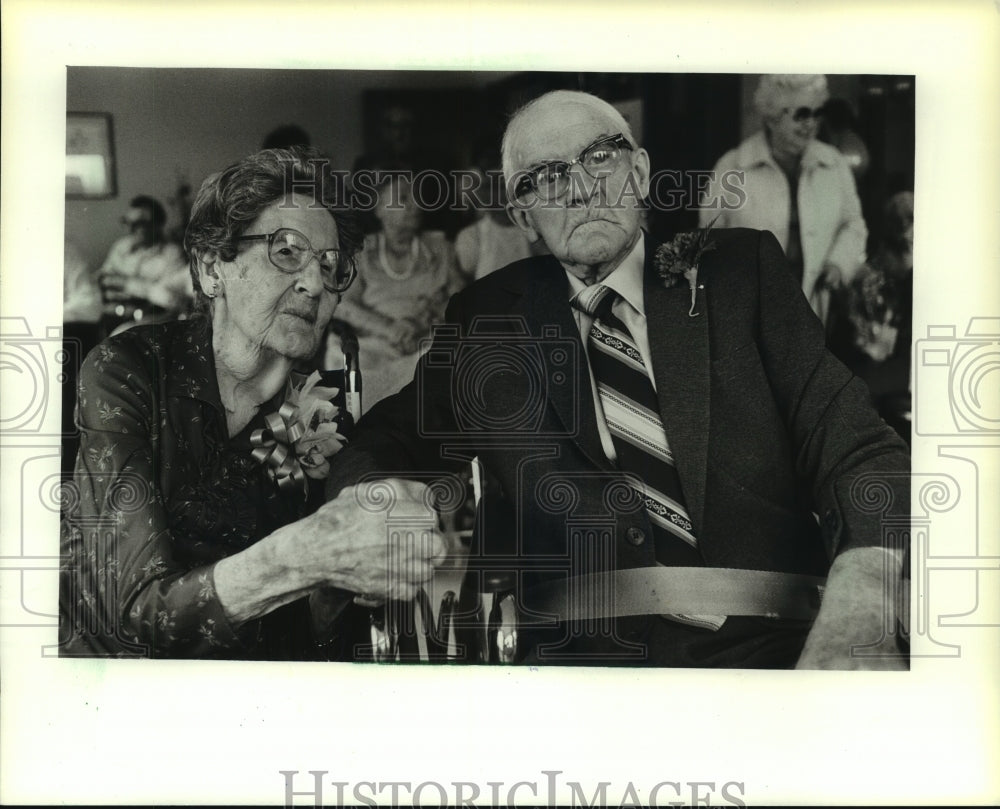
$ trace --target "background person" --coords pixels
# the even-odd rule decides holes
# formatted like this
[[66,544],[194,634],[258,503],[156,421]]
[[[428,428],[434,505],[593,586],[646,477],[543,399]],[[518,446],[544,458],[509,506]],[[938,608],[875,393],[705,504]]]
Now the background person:
[[831,348],[868,386],[876,406],[883,417],[909,444],[911,415],[910,371],[911,361],[913,285],[913,192],[906,191],[893,195],[884,206],[879,246],[874,254],[862,267],[843,293],[842,315],[837,329],[831,336]]
[[67,239],[64,244],[64,276],[63,319],[64,323],[96,324],[100,318],[102,308],[100,291],[91,271],[78,246]]
[[338,309],[337,318],[349,324],[359,337],[360,365],[364,381],[363,403],[366,410],[386,396],[397,391],[412,376],[419,354],[420,341],[429,336],[432,324],[441,320],[449,296],[467,282],[456,262],[453,247],[440,231],[422,231],[422,211],[413,195],[410,180],[403,171],[394,172],[379,187],[374,213],[379,229],[366,237],[363,251],[358,258],[358,279]]
[[132,199],[122,221],[130,233],[114,243],[97,275],[103,301],[103,321],[106,333],[123,324],[129,324],[153,317],[172,317],[186,310],[193,297],[190,275],[182,248],[165,238],[166,211],[154,197],[141,195]]
[[495,270],[536,253],[523,233],[510,219],[506,210],[507,201],[505,184],[500,173],[500,161],[498,153],[494,159],[484,158],[476,168],[480,183],[474,198],[482,203],[479,208],[477,220],[459,231],[455,240],[455,251],[460,268],[464,274],[474,280],[481,278]]
[[[714,166],[715,182],[709,188],[699,215],[702,228],[717,218],[716,227],[746,227],[771,231],[777,238],[813,310],[826,322],[831,292],[850,281],[864,257],[867,232],[851,168],[837,149],[816,139],[818,125],[828,93],[824,75],[766,75],[761,78],[754,96],[754,105],[764,124],[762,129],[722,156]],[[743,172],[744,204],[734,209],[711,207],[721,198],[718,184],[723,173],[734,171]]]
[[311,139],[307,131],[296,123],[280,125],[269,132],[265,137],[262,145],[262,149],[272,149],[277,148],[286,149],[298,146],[305,147],[311,146]]

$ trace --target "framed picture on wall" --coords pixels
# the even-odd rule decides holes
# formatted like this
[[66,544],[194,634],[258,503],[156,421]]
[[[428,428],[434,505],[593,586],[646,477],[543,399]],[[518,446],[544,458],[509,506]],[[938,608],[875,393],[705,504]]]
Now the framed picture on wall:
[[66,136],[66,197],[72,199],[86,199],[111,198],[117,195],[112,116],[106,113],[80,112],[68,112]]

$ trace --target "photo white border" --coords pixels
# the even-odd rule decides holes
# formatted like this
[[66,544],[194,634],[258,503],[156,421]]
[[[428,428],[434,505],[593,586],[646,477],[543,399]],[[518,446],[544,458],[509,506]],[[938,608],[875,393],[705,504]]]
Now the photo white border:
[[[0,590],[2,706],[0,722],[0,803],[281,803],[285,793],[279,770],[327,770],[329,781],[544,781],[543,770],[562,770],[560,779],[648,789],[660,781],[743,782],[746,803],[996,803],[998,799],[998,628],[951,629],[949,636],[963,647],[960,658],[915,658],[910,674],[436,668],[42,659],[38,648],[54,642],[55,630],[3,626],[20,608],[20,594],[7,586]],[[23,316],[36,331],[61,322],[65,65],[722,72],[830,72],[917,75],[915,337],[932,324],[955,324],[961,333],[971,316],[1000,316],[1000,255],[996,204],[1000,146],[1000,12],[995,2],[888,3],[512,3],[378,3],[209,1],[170,4],[7,1],[3,4],[0,304],[4,317]],[[57,516],[49,510],[21,514],[17,453],[31,448],[4,441],[0,517],[2,556],[9,559],[28,535],[57,549]],[[937,470],[939,441],[914,438],[914,471]],[[56,603],[54,576],[50,591],[32,593],[32,603]],[[995,525],[987,502],[970,526]],[[980,553],[998,553],[994,534],[980,536]],[[996,481],[996,454],[979,475]]]

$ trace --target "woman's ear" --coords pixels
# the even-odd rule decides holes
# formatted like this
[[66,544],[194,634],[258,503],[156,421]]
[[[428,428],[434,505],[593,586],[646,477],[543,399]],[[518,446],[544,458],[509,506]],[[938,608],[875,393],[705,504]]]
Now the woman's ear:
[[215,298],[222,290],[220,277],[218,272],[219,256],[215,251],[205,251],[195,254],[195,261],[199,283],[204,294],[210,298]]

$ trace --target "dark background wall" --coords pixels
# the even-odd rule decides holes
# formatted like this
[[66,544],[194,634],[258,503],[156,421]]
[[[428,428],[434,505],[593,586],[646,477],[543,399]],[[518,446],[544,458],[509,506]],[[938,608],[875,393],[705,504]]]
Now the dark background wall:
[[[621,106],[638,130],[655,169],[710,170],[719,156],[759,126],[751,101],[758,76],[739,74],[286,70],[99,68],[70,67],[67,78],[67,111],[111,113],[117,166],[117,196],[98,200],[66,200],[66,237],[76,245],[92,268],[100,265],[111,243],[123,232],[118,221],[130,197],[144,192],[163,200],[174,225],[178,213],[170,204],[181,184],[199,185],[206,175],[259,148],[266,134],[280,124],[297,123],[309,133],[314,144],[346,171],[374,147],[380,111],[399,103],[414,111],[414,146],[424,164],[444,170],[470,167],[482,153],[497,147],[508,114],[522,103],[549,89],[566,88],[593,92]],[[911,76],[830,75],[831,95],[847,99],[857,115],[857,130],[869,149],[872,166],[859,183],[859,191],[874,239],[881,202],[894,191],[913,187],[914,82]],[[686,206],[649,211],[649,227],[664,234],[694,226],[697,220],[690,197]],[[469,218],[469,211],[441,211],[430,222],[452,233]]]

